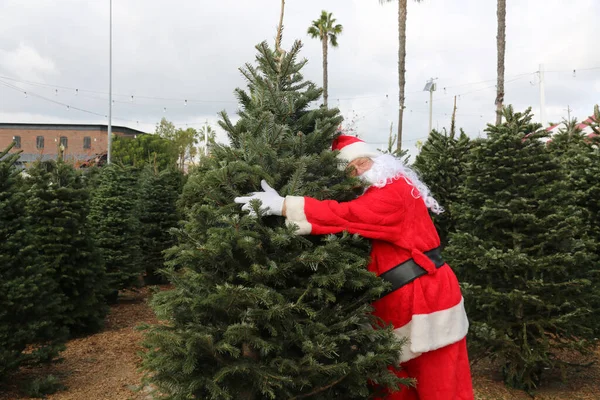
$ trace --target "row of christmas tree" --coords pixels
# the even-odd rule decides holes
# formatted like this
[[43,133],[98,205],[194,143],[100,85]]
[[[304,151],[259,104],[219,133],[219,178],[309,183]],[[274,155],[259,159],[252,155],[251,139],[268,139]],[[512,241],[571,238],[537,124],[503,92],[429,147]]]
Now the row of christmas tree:
[[145,271],[147,279],[156,280],[155,270],[163,264],[162,251],[173,244],[168,230],[178,222],[176,202],[183,184],[183,174],[177,169],[156,170],[153,166],[142,169],[114,165],[91,169],[84,173],[63,160],[37,162],[24,172],[14,166],[20,154],[9,153],[10,147],[0,154],[0,381],[21,366],[51,361],[59,354],[68,338],[95,332],[103,326],[109,303],[115,301],[118,290],[138,286]]
[[445,244],[445,255],[461,280],[470,322],[470,354],[471,358],[490,357],[499,361],[507,383],[530,390],[537,385],[543,372],[566,367],[564,356],[575,350],[585,354],[596,344],[600,333],[600,322],[594,317],[600,313],[600,268],[598,250],[600,242],[600,174],[599,128],[600,114],[597,108],[590,127],[596,134],[584,134],[575,121],[564,121],[564,128],[552,137],[534,121],[531,109],[519,114],[509,107],[504,110],[505,123],[488,126],[486,139],[470,140],[463,132],[459,135],[432,132],[414,163],[447,212],[434,218]]
[[[337,110],[309,106],[319,99],[321,91],[299,73],[306,61],[298,61],[299,43],[286,54],[258,45],[257,67],[249,64],[242,71],[248,82],[248,90],[236,90],[241,103],[239,120],[234,124],[224,112],[220,123],[230,139],[230,146],[216,146],[211,157],[192,173],[183,191],[184,223],[174,232],[178,239],[171,253],[169,276],[175,289],[155,295],[153,306],[162,322],[147,331],[144,364],[149,380],[170,398],[252,399],[275,398],[367,398],[379,390],[407,383],[388,373],[387,366],[398,363],[398,337],[371,319],[369,303],[377,299],[386,286],[365,270],[368,252],[364,242],[348,235],[299,237],[281,218],[246,216],[232,199],[258,189],[263,178],[281,193],[347,201],[361,193],[363,187],[341,174],[329,146],[341,120]],[[592,139],[570,128],[545,143],[546,130],[534,122],[530,109],[521,114],[508,107],[504,112],[505,123],[488,126],[486,139],[471,140],[465,135],[433,133],[414,163],[438,200],[448,209],[436,221],[446,247],[444,256],[460,278],[471,324],[471,358],[490,357],[498,360],[507,383],[530,390],[539,384],[543,372],[568,365],[560,359],[565,349],[585,352],[595,345],[600,326],[593,316],[600,311],[598,264],[598,148]]]

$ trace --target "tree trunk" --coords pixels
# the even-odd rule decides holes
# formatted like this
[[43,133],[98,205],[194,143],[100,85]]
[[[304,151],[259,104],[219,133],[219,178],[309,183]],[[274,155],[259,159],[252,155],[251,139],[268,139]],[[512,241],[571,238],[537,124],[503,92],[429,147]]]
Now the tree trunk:
[[397,146],[397,150],[401,151],[402,141],[403,114],[405,99],[404,92],[405,94],[405,71],[406,49],[406,34],[407,12],[407,0],[399,0],[398,22],[399,24],[399,51],[398,55],[399,91],[399,104],[398,123]]
[[327,61],[328,53],[328,36],[326,35],[322,38],[323,58],[323,90],[324,104],[325,108],[329,107],[328,106],[328,76],[327,72],[328,66],[328,59]]
[[497,5],[497,17],[498,21],[497,42],[497,94],[495,102],[496,108],[496,125],[500,125],[502,121],[502,113],[504,98],[504,81],[506,34],[506,0],[498,0]]

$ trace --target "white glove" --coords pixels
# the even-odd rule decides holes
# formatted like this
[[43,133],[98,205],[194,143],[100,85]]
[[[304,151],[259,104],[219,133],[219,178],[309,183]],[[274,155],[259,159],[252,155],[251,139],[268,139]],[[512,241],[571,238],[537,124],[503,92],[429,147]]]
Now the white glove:
[[255,192],[248,196],[234,198],[234,203],[243,204],[242,210],[249,212],[252,215],[256,215],[250,203],[251,200],[260,200],[261,204],[259,210],[266,215],[276,215],[281,216],[285,199],[278,194],[277,191],[270,187],[265,180],[261,180],[261,186],[264,192]]

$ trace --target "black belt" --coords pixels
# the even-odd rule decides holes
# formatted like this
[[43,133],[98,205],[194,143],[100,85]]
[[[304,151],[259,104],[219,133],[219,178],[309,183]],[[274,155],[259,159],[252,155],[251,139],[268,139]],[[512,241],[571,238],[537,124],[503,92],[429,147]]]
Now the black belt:
[[[384,296],[398,289],[420,277],[427,274],[426,270],[420,266],[411,258],[387,271],[379,276],[386,281],[392,283],[392,289],[384,294]],[[435,264],[435,268],[439,268],[445,264],[441,256],[441,246],[423,253]]]

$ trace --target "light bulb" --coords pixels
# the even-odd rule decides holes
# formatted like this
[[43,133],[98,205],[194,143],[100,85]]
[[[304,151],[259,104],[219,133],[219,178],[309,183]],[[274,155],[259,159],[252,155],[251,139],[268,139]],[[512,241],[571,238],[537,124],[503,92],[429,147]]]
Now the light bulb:
[[187,106],[188,104],[187,98],[185,101],[184,99],[184,106]]
[[29,97],[27,95],[27,93],[25,90],[24,94],[25,98]]
[[79,92],[79,90],[77,89],[75,89],[76,93],[74,94],[77,96]]

